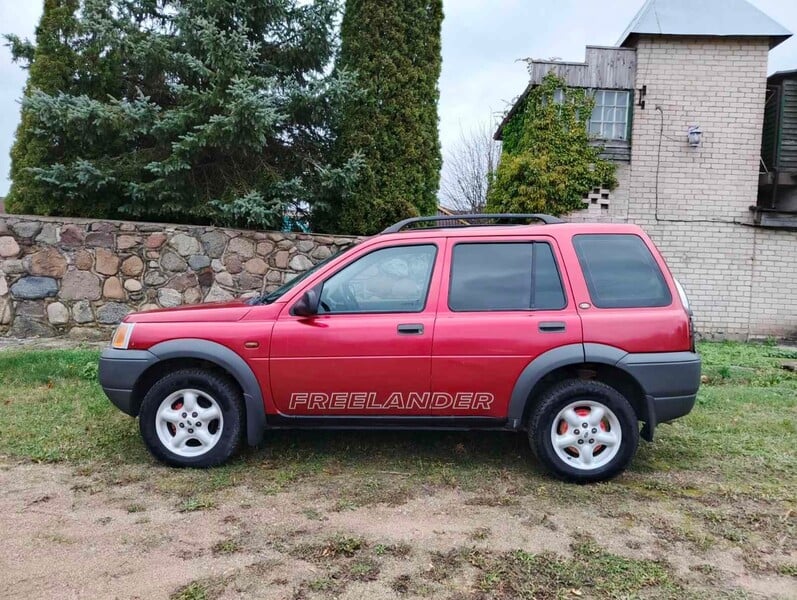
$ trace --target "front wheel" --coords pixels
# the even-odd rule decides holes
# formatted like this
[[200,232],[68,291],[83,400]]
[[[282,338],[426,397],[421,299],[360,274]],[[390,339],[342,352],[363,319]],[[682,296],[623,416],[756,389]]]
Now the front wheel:
[[142,437],[150,452],[159,460],[173,466],[184,467],[210,467],[224,463],[238,451],[242,435],[243,414],[240,390],[228,379],[213,372],[200,369],[183,369],[164,376],[153,385],[143,399],[139,417],[139,426]]
[[553,475],[565,480],[580,483],[586,483],[607,480],[621,473],[628,465],[635,454],[639,439],[638,423],[633,409],[626,398],[615,389],[601,382],[586,380],[568,380],[555,385],[545,392],[531,415],[528,431],[531,448],[536,456]]

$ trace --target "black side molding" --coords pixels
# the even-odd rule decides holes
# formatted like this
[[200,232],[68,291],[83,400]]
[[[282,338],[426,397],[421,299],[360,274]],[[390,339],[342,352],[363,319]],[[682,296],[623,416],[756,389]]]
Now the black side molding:
[[269,414],[268,419],[267,429],[304,429],[353,430],[361,429],[370,430],[436,430],[445,429],[457,431],[470,430],[506,430],[507,420],[503,418],[477,417],[383,416],[319,416],[309,415],[294,416]]

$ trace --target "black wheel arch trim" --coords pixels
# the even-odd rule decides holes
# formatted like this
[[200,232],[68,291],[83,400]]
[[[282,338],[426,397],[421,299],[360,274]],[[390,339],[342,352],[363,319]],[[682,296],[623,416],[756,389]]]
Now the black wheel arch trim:
[[534,388],[546,375],[552,371],[565,366],[585,363],[584,345],[579,343],[561,346],[543,353],[531,361],[520,374],[511,393],[507,416],[511,427],[519,429],[524,427],[523,419],[527,404]]
[[266,414],[260,385],[253,371],[241,356],[234,351],[227,347],[212,341],[192,338],[165,341],[149,348],[149,352],[157,357],[158,362],[171,359],[190,358],[205,360],[215,364],[227,371],[236,381],[242,389],[245,403],[247,443],[252,446],[259,444],[263,438],[266,425]]
[[634,355],[618,348],[608,345],[593,343],[585,343],[585,362],[590,363],[606,364],[617,368],[624,372],[634,380],[642,391],[640,403],[634,408],[640,410],[639,419],[645,423],[641,432],[641,437],[648,441],[653,441],[654,432],[657,425],[657,419],[652,399],[639,377],[625,366],[623,361],[629,357]]
[[643,395],[639,406],[640,418],[645,424],[641,436],[651,442],[656,426],[660,423],[685,415],[692,409],[700,382],[701,357],[693,352],[629,353],[613,346],[591,343],[566,345],[543,353],[528,364],[517,379],[511,395],[508,411],[508,426],[513,429],[520,429],[524,427],[523,419],[534,388],[546,375],[558,368],[586,363],[606,364],[621,370],[637,383]]
[[[508,412],[508,422],[515,428],[524,428],[523,420],[527,404],[536,385],[549,373],[561,367],[589,363],[601,363],[619,368],[640,384],[640,388],[645,390],[636,376],[621,362],[629,353],[613,346],[591,343],[579,343],[559,347],[545,352],[530,362],[522,372],[518,378],[512,392]],[[646,427],[651,425],[655,428],[655,416],[650,418],[652,403],[644,397],[641,409],[645,414],[640,416],[646,421]],[[645,437],[652,436],[652,428],[648,427]]]

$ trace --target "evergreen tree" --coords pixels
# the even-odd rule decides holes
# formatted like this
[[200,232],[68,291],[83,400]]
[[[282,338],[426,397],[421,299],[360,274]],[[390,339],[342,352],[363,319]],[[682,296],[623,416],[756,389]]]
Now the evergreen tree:
[[531,90],[524,107],[504,126],[502,155],[488,192],[487,212],[502,213],[545,213],[558,215],[583,208],[583,194],[593,188],[606,186],[611,189],[616,186],[615,165],[600,157],[601,148],[591,144],[587,127],[595,102],[584,89],[568,88],[564,80],[549,72],[540,85]]
[[[352,179],[359,162],[347,156],[330,166],[331,117],[350,86],[345,74],[330,74],[328,67],[336,50],[334,29],[338,8],[335,0],[215,0],[208,2],[181,0],[76,0],[76,37],[65,41],[75,58],[72,86],[45,87],[32,77],[42,52],[38,36],[22,113],[30,116],[32,141],[68,148],[70,152],[24,163],[26,176],[42,193],[36,212],[63,215],[152,219],[199,223],[220,222],[268,227],[280,227],[286,205],[303,210],[317,197],[336,193]],[[28,45],[12,40],[12,50],[19,59],[30,54]],[[19,135],[17,147],[30,145],[30,139]],[[29,193],[20,188],[16,195],[24,202]]]
[[390,224],[405,217],[436,212],[441,159],[438,131],[438,82],[441,66],[441,26],[443,17],[442,0],[347,0],[341,31],[341,49],[337,67],[354,75],[362,94],[348,99],[340,119],[336,151],[341,158],[356,152],[362,153],[365,165],[351,193],[316,211],[315,220],[318,226],[325,229],[350,233],[373,234]]
[[[74,42],[77,32],[75,13],[79,0],[45,0],[42,17],[35,32],[36,46],[15,36],[7,36],[13,59],[29,67],[29,74],[24,96],[29,97],[37,90],[51,94],[73,90],[75,81],[76,56],[70,43]],[[37,122],[34,114],[25,107],[21,113],[21,120],[11,152],[11,173],[12,184],[6,200],[6,209],[10,212],[38,213],[44,210],[47,203],[46,192],[27,169],[60,160],[69,153],[69,149],[50,142],[42,136],[34,135]]]

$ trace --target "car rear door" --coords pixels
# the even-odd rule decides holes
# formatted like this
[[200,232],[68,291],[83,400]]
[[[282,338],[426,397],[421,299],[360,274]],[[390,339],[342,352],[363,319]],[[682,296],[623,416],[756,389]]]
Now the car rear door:
[[434,416],[451,416],[505,418],[512,390],[523,369],[538,356],[554,348],[582,342],[581,325],[559,249],[553,237],[542,236],[485,238],[475,237],[449,238],[447,253],[450,258],[450,266],[443,275],[432,353],[432,391],[439,399],[431,405]]
[[570,248],[563,248],[567,262],[576,266],[571,280],[583,325],[585,344],[607,344],[631,353],[665,352],[689,351],[692,346],[689,316],[679,298],[669,270],[653,244],[642,232],[625,230],[577,234],[572,237]]
[[424,416],[428,414],[427,398],[430,388],[431,355],[435,316],[442,269],[443,243],[416,239],[403,243],[392,243],[359,253],[324,281],[319,314],[309,318],[292,315],[289,304],[282,312],[274,328],[271,345],[270,372],[272,394],[279,412],[286,415],[335,417],[370,416]]

